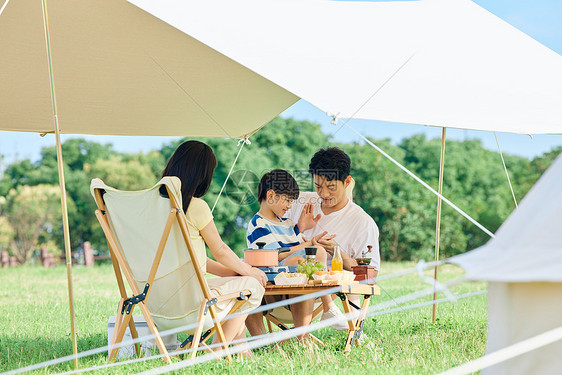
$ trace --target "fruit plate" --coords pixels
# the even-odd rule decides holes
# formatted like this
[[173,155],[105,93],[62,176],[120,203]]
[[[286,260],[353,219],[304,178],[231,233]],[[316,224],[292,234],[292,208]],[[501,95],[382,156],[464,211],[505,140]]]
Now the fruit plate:
[[274,284],[277,285],[300,285],[305,284],[309,281],[308,280],[307,276],[303,274],[289,274],[292,276],[288,277],[286,273],[279,273],[273,280]]
[[310,284],[315,285],[352,285],[360,283],[358,282],[360,281],[350,280],[313,280],[309,281],[309,286]]

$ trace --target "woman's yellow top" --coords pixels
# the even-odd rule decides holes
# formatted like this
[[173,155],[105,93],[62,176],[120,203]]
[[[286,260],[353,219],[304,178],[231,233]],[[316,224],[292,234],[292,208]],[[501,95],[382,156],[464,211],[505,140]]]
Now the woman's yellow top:
[[206,272],[206,261],[207,257],[205,243],[200,233],[201,230],[205,227],[213,220],[213,216],[207,203],[203,199],[199,198],[193,197],[190,202],[189,206],[186,213],[186,217],[191,241],[203,274]]

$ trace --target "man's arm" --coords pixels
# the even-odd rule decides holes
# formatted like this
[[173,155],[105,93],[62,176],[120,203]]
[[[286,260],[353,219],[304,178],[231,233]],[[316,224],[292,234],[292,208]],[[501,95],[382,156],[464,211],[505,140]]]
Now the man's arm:
[[353,258],[349,256],[349,255],[342,251],[340,253],[342,257],[343,263],[343,267],[345,270],[349,270],[351,271],[353,267],[358,265],[357,261]]
[[[357,238],[352,247],[354,248],[356,258],[361,257],[363,252],[366,252],[365,256],[371,259],[370,265],[375,266],[378,271],[380,267],[379,237],[379,231],[376,224],[372,218],[368,217],[368,220],[364,220],[358,227],[359,231],[363,235],[355,237]],[[367,252],[370,246],[371,248],[371,252]]]

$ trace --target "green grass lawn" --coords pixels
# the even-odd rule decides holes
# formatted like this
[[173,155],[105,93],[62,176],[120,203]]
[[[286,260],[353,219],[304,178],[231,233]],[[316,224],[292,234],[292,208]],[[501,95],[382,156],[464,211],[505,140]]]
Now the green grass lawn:
[[[483,355],[486,341],[487,309],[486,294],[438,305],[438,319],[435,325],[431,323],[431,306],[368,318],[364,327],[369,339],[363,347],[354,347],[350,355],[342,353],[345,333],[328,329],[319,330],[316,335],[325,342],[326,347],[304,346],[297,343],[284,345],[279,351],[267,347],[257,350],[253,359],[235,360],[232,365],[223,359],[184,369],[182,373],[216,372],[234,374],[245,374],[261,372],[270,374],[333,373],[344,370],[356,373],[403,374],[434,374]],[[72,354],[66,272],[64,265],[55,268],[23,267],[0,269],[0,372],[18,368]],[[109,264],[91,268],[75,267],[73,271],[78,350],[83,351],[107,345],[107,317],[115,314],[118,292],[113,270]],[[381,295],[373,297],[371,304],[387,301],[429,287],[416,274],[380,281]],[[164,365],[160,359],[96,371],[96,373],[134,373]],[[485,283],[463,283],[451,289],[456,295],[486,289]],[[446,281],[462,277],[462,271],[456,267],[448,265],[440,268],[440,280]],[[80,368],[103,365],[107,363],[106,353],[80,359]],[[415,267],[414,263],[385,263],[381,276]],[[73,361],[37,371],[41,373],[54,373],[74,370]],[[430,295],[410,303],[418,303],[432,300]]]

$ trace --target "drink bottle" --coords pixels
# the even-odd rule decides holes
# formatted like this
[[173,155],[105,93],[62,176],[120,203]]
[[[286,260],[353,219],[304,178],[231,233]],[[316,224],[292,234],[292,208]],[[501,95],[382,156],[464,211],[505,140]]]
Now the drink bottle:
[[332,271],[343,271],[343,260],[341,254],[341,250],[339,246],[334,247],[334,252],[331,263]]

